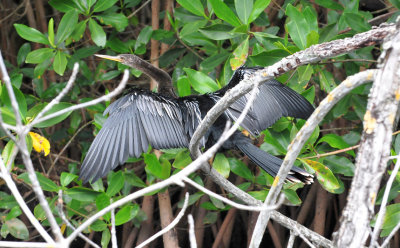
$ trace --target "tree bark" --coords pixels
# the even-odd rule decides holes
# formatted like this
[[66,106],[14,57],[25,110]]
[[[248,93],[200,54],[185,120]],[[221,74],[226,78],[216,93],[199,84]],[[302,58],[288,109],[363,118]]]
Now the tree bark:
[[386,169],[389,156],[392,137],[392,131],[400,97],[400,66],[399,62],[400,50],[400,33],[398,27],[393,36],[387,38],[383,46],[384,50],[381,56],[381,67],[371,89],[366,113],[364,117],[364,127],[359,150],[356,160],[356,169],[349,194],[348,201],[341,218],[341,224],[338,231],[334,235],[334,244],[338,247],[362,247],[365,243],[370,233],[370,222],[374,214],[374,206],[382,176]]

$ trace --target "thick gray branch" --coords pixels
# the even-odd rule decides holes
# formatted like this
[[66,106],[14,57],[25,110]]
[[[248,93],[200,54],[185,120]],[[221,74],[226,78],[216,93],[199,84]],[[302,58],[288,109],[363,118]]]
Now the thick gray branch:
[[362,135],[359,149],[356,160],[356,169],[348,198],[348,202],[343,211],[340,228],[335,234],[334,242],[339,247],[362,247],[365,243],[370,234],[370,222],[374,214],[374,206],[382,176],[385,171],[389,157],[393,126],[397,110],[400,97],[400,65],[399,61],[400,55],[400,31],[396,30],[395,34],[386,40],[383,46],[384,50],[381,56],[381,69],[377,75],[371,90],[366,113],[364,117],[364,129]]

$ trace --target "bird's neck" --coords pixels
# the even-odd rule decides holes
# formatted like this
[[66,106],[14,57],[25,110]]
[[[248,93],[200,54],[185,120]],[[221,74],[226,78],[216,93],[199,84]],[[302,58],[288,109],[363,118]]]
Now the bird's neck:
[[158,92],[161,93],[169,95],[173,97],[177,97],[174,90],[171,77],[170,78],[169,74],[144,60],[136,56],[132,56],[134,61],[132,61],[135,68],[141,71],[152,78],[153,79],[158,83]]

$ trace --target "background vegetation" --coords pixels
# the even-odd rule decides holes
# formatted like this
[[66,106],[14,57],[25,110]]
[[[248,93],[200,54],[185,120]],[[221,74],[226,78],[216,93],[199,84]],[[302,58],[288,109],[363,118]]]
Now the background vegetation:
[[[80,72],[73,88],[52,111],[58,110],[102,96],[116,87],[125,66],[111,61],[97,60],[93,53],[110,54],[133,53],[162,68],[170,74],[179,95],[201,94],[219,89],[228,82],[234,70],[244,63],[248,66],[269,66],[287,56],[315,44],[352,36],[385,21],[392,22],[398,15],[399,1],[335,0],[271,0],[207,0],[152,1],[130,0],[68,0],[26,1],[2,1],[0,10],[1,48],[20,108],[20,114],[24,123],[29,123],[65,86],[75,62],[80,64]],[[166,150],[159,158],[150,150],[139,159],[129,159],[128,163],[103,179],[90,184],[83,184],[78,178],[80,165],[93,139],[106,117],[102,114],[108,103],[101,103],[83,110],[71,112],[35,125],[35,133],[48,139],[50,148],[49,154],[31,152],[39,180],[51,206],[55,206],[58,191],[63,190],[65,213],[72,224],[77,225],[89,216],[127,194],[166,178],[184,168],[191,160],[187,149]],[[355,150],[360,138],[367,97],[370,85],[359,87],[337,104],[305,145],[296,164],[316,173],[316,183],[310,186],[299,184],[286,184],[283,191],[289,205],[280,207],[280,212],[328,238],[336,230],[354,169]],[[245,247],[250,237],[257,213],[239,211],[190,187],[182,188],[175,186],[125,205],[115,212],[119,243],[128,247],[139,243],[161,228],[160,211],[169,206],[163,201],[157,201],[157,196],[166,196],[174,214],[179,212],[186,191],[190,192],[190,212],[194,215],[199,247]],[[316,106],[334,87],[348,76],[376,65],[376,60],[380,53],[380,47],[366,47],[350,53],[312,65],[304,66],[283,75],[277,79],[299,92]],[[257,199],[264,201],[273,178],[252,164],[235,150],[217,154],[213,162],[214,169]],[[40,240],[6,186],[0,186],[1,238],[9,240]],[[305,121],[283,118],[254,140],[263,150],[280,157],[285,155],[287,147]],[[25,200],[34,210],[35,215],[45,226],[47,220],[32,191],[29,179],[20,159],[13,160],[15,145],[0,130],[0,150],[5,164],[13,163],[13,176],[23,194]],[[389,200],[393,202],[388,208],[381,236],[387,235],[400,220],[400,174],[392,186]],[[91,239],[106,248],[110,240],[110,213],[90,226],[86,231]],[[285,247],[289,234],[287,230],[271,222],[263,241],[265,246]],[[4,123],[15,125],[15,119],[5,85],[0,84],[0,107]],[[150,79],[132,68],[129,86],[151,87]],[[190,176],[197,183],[223,195],[231,197],[200,173]],[[185,221],[176,228],[181,246],[187,247],[187,226]],[[400,152],[400,137],[396,131],[392,149],[393,156]],[[400,247],[400,237],[397,233],[392,241],[393,247]],[[215,238],[224,231],[224,238],[215,243]],[[160,247],[163,241],[159,238],[152,246]],[[57,218],[66,233],[72,232]],[[376,203],[380,204],[383,193],[379,193]],[[33,143],[38,137],[32,134]],[[75,246],[84,241],[77,240]]]

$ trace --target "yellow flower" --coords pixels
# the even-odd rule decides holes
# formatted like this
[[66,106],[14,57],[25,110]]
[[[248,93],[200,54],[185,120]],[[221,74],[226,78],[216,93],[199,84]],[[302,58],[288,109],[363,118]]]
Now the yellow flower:
[[33,142],[33,148],[39,153],[43,151],[45,156],[46,156],[49,154],[50,150],[50,144],[48,140],[44,137],[38,134],[33,132],[29,132]]

